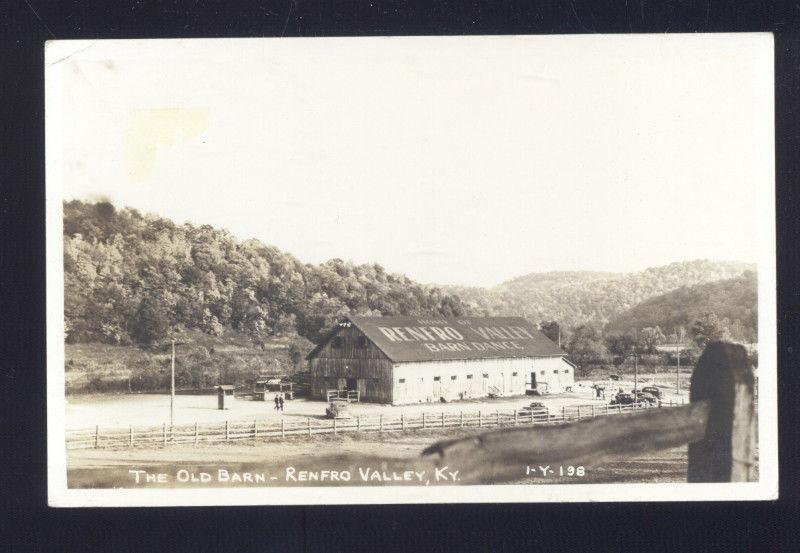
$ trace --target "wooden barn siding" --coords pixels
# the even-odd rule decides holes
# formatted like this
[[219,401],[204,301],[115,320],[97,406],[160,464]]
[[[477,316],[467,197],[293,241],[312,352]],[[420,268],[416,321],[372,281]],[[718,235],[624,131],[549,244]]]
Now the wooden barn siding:
[[311,393],[314,398],[325,399],[327,389],[336,389],[338,378],[349,378],[364,379],[365,387],[362,391],[362,401],[390,403],[392,399],[392,362],[368,339],[367,348],[356,348],[356,342],[359,337],[365,337],[356,327],[340,328],[337,335],[343,339],[342,348],[333,348],[331,339],[309,363],[311,375]]

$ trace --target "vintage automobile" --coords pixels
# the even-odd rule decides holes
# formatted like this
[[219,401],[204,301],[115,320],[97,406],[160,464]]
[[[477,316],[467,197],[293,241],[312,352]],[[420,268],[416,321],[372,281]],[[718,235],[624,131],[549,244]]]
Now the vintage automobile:
[[531,416],[532,413],[535,416],[543,415],[547,415],[549,411],[547,407],[543,404],[539,402],[532,402],[528,405],[523,407],[519,410],[518,414],[522,416]]
[[640,402],[644,402],[650,405],[656,405],[660,404],[660,400],[652,394],[643,390],[636,392],[636,396]]
[[662,394],[661,390],[657,387],[653,386],[642,387],[642,392],[648,393],[652,395],[658,399],[662,399]]
[[650,402],[642,397],[641,396],[641,392],[638,392],[639,397],[635,399],[634,395],[629,393],[619,393],[614,396],[610,401],[610,405],[631,405],[636,404],[642,406],[649,405]]

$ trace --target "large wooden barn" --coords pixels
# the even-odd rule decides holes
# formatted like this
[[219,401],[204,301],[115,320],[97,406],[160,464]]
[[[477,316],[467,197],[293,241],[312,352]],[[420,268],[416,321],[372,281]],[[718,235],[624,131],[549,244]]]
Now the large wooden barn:
[[574,384],[574,366],[566,359],[563,351],[526,319],[515,317],[460,318],[456,319],[397,317],[353,317],[344,318],[308,355],[311,375],[311,392],[314,398],[327,399],[329,392],[357,392],[360,401],[400,404],[472,398],[476,397],[522,395],[531,388],[543,393],[563,391]]

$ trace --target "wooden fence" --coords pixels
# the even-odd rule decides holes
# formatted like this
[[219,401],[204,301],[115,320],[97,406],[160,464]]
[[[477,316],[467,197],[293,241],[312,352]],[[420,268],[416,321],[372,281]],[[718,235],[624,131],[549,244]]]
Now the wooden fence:
[[[103,428],[99,425],[92,428],[67,431],[67,449],[144,446],[239,441],[246,440],[279,439],[294,436],[307,436],[353,432],[385,432],[443,428],[483,428],[564,423],[603,416],[619,415],[654,408],[631,405],[590,404],[566,406],[556,411],[485,410],[469,412],[430,412],[412,415],[401,413],[397,415],[365,415],[336,419],[314,418],[284,418],[277,420],[226,421],[221,423],[198,423],[169,426],[165,423],[159,426],[118,428]],[[662,402],[661,407],[676,407],[678,403]]]
[[656,409],[627,415],[618,419],[603,418],[536,428],[514,428],[497,430],[468,438],[444,441],[428,447],[423,453],[424,461],[437,467],[450,466],[460,470],[463,483],[491,483],[521,480],[524,466],[543,464],[554,465],[595,465],[610,457],[629,456],[689,444],[687,478],[688,482],[748,482],[757,480],[756,403],[754,399],[754,379],[745,348],[734,344],[717,342],[708,345],[699,360],[692,376],[689,404],[671,409]]

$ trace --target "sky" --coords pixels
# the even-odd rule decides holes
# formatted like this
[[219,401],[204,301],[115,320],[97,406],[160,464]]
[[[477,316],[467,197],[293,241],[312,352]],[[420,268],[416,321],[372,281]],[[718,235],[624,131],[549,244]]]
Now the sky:
[[314,264],[336,257],[362,263],[375,262],[425,283],[492,285],[523,274],[558,270],[632,271],[689,259],[758,261],[770,237],[765,218],[774,196],[772,37],[767,34],[687,35],[273,39],[120,41],[54,41],[46,49],[48,199],[103,199],[176,220],[225,228],[241,239],[256,238]]

